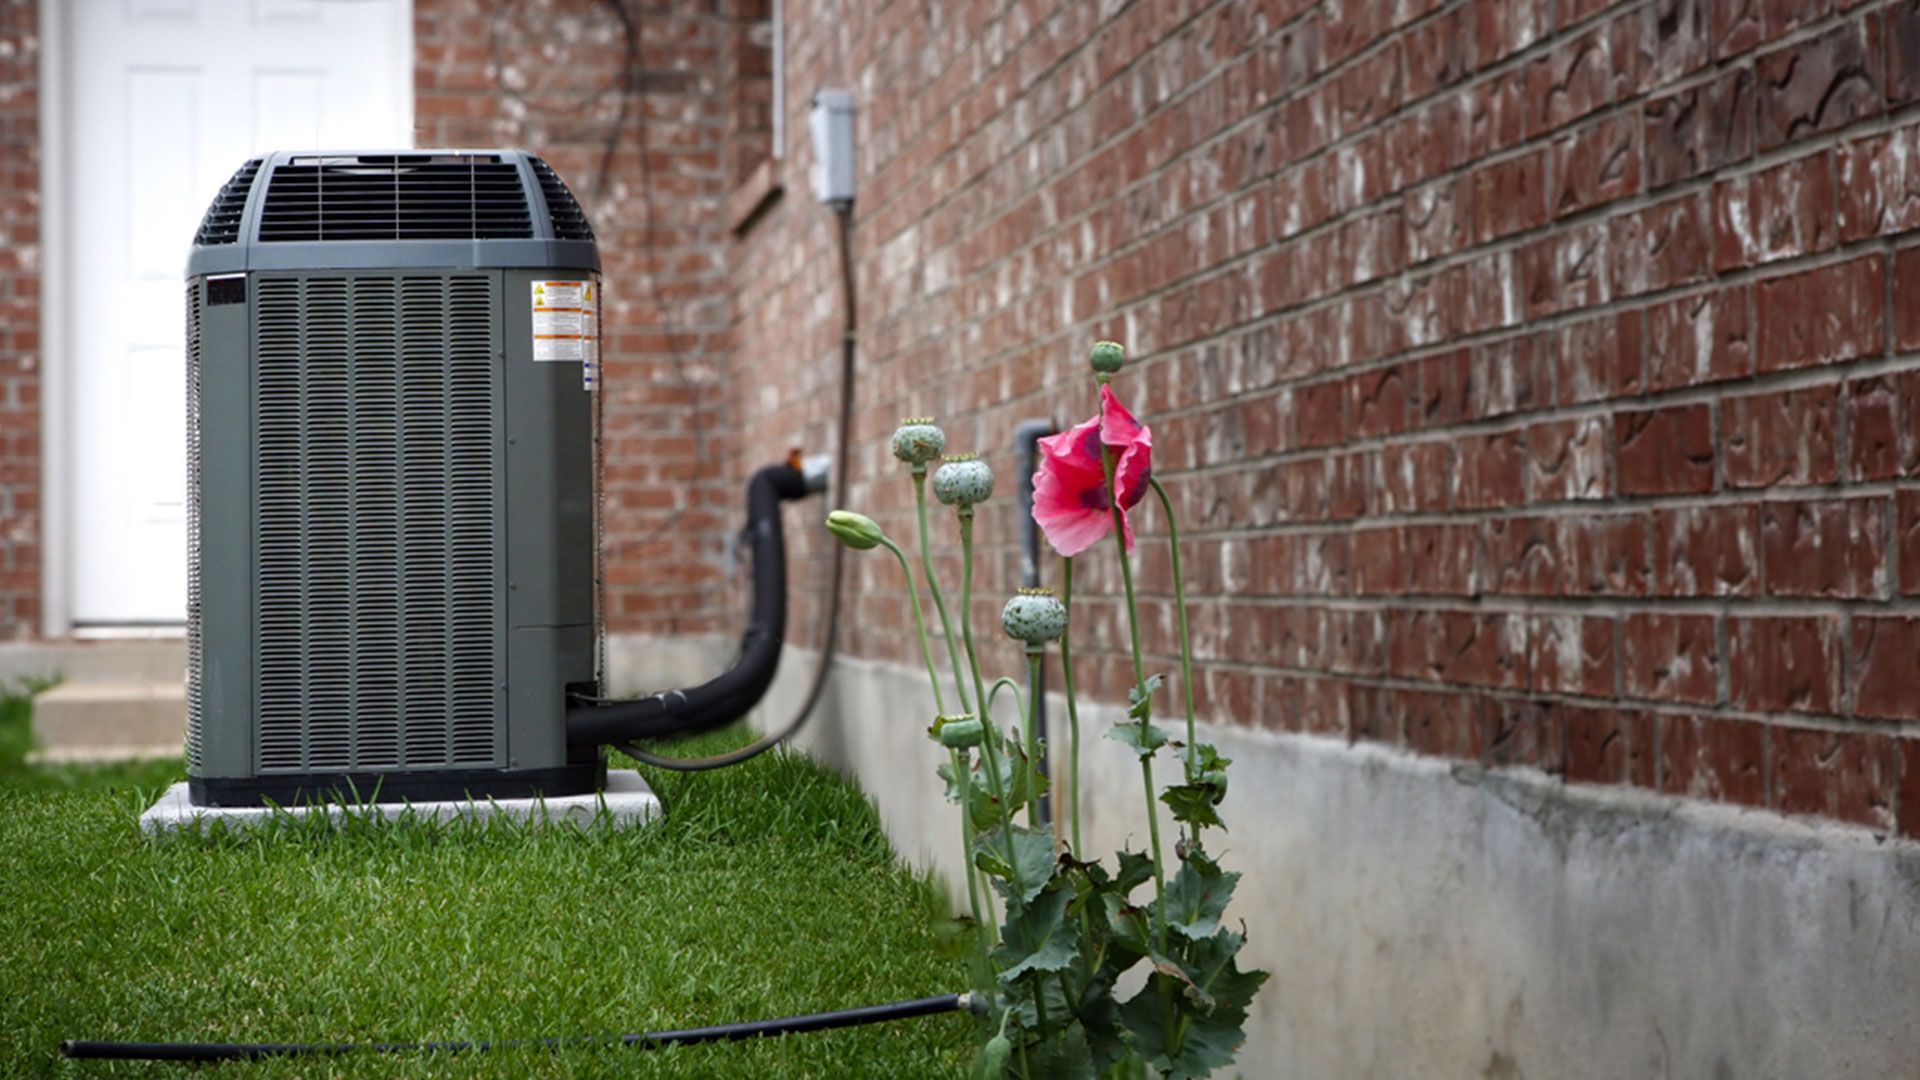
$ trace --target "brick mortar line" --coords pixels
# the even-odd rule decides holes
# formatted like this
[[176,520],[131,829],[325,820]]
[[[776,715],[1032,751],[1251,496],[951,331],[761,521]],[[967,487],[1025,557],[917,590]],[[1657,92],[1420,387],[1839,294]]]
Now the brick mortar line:
[[[1164,478],[1204,480],[1256,469],[1434,443],[1455,444],[1461,436],[1523,434],[1532,427],[1562,421],[1576,422],[1700,405],[1712,406],[1771,394],[1839,386],[1863,380],[1920,372],[1920,353],[1905,353],[1787,369],[1646,394],[1502,413],[1497,416],[1460,421],[1446,427],[1412,429],[1394,436],[1366,436],[1342,443],[1245,455],[1239,460],[1205,463],[1190,468],[1165,470]],[[1463,508],[1442,512],[1442,516],[1469,515],[1482,510],[1567,507],[1690,499],[1699,495],[1615,495],[1491,508]],[[1789,487],[1777,484],[1748,487],[1716,486],[1714,494],[1758,498],[1771,490],[1816,491],[1837,494],[1870,490],[1896,481],[1838,481],[1828,484],[1808,484]],[[1215,404],[1196,406],[1145,419],[1150,422],[1209,416],[1233,403],[1277,397],[1294,388],[1287,386],[1252,393],[1242,392]],[[1403,517],[1427,517],[1432,513],[1368,515],[1350,520],[1380,520]],[[1835,462],[1844,459],[1836,439]]]
[[1530,705],[1544,703],[1611,712],[1643,712],[1666,716],[1707,716],[1799,730],[1816,730],[1850,734],[1867,733],[1899,739],[1920,738],[1920,721],[1864,719],[1795,711],[1769,712],[1747,709],[1730,704],[1693,704],[1668,700],[1636,698],[1604,698],[1556,692],[1535,692],[1524,689],[1448,682],[1429,682],[1400,676],[1347,673],[1308,668],[1286,668],[1229,664],[1219,666],[1224,670],[1354,684],[1384,689],[1448,693]]
[[[1245,675],[1342,683],[1380,689],[1435,693],[1530,705],[1549,704],[1610,712],[1640,712],[1668,716],[1704,716],[1802,730],[1876,734],[1899,739],[1920,738],[1920,721],[1860,717],[1789,710],[1772,712],[1741,707],[1724,697],[1714,704],[1626,696],[1602,697],[1556,691],[1535,691],[1520,687],[1501,687],[1329,669],[1214,661],[1196,662],[1196,666]],[[1124,650],[1101,654],[1122,656]],[[1158,656],[1148,658],[1164,661],[1170,658]]]
[[[1621,619],[1637,615],[1686,615],[1749,619],[1886,617],[1920,619],[1920,597],[1853,598],[1776,596],[1583,594],[1577,596],[1504,593],[1459,594],[1410,592],[1354,595],[1299,593],[1219,595],[1188,599],[1189,608],[1320,610],[1348,614],[1389,613],[1609,618]],[[1172,606],[1172,594],[1138,592],[1138,596]],[[1116,601],[1119,594],[1089,592],[1088,599]]]

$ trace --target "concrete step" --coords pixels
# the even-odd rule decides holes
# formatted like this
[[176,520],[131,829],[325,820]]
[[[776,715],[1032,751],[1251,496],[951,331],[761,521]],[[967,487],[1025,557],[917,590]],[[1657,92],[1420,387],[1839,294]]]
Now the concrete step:
[[127,683],[183,681],[186,663],[186,645],[183,637],[14,643],[0,646],[0,683],[24,679],[47,681],[56,679],[76,683]]
[[47,760],[75,760],[90,753],[93,757],[124,756],[129,748],[171,747],[166,753],[182,753],[185,737],[186,698],[184,681],[171,680],[97,682],[67,681],[40,695],[35,702],[33,721],[38,751]]

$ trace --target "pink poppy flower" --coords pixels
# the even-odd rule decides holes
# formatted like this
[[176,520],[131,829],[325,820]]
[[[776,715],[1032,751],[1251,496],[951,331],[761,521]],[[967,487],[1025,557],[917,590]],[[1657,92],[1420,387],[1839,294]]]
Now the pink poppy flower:
[[1115,483],[1123,513],[1121,519],[1126,546],[1130,551],[1135,543],[1127,513],[1145,496],[1151,471],[1151,432],[1121,404],[1109,386],[1101,386],[1101,414],[1061,434],[1039,439],[1042,459],[1034,480],[1033,516],[1051,545],[1063,556],[1073,556],[1093,546],[1112,532],[1112,514],[1102,461],[1103,447],[1115,453]]

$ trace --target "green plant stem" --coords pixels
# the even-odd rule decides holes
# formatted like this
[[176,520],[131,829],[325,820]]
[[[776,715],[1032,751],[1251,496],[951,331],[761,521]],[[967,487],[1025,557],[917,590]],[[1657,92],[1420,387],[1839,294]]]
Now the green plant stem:
[[[1143,703],[1149,702],[1140,636],[1138,608],[1115,476],[1115,464],[1111,450],[1103,446],[1102,458],[1113,527],[1113,535],[1119,559],[1127,607],[1132,657],[1139,697]],[[1165,952],[1166,928],[1164,865],[1151,763],[1151,753],[1141,756],[1156,894],[1156,939],[1161,952]],[[1139,720],[1144,732],[1150,724],[1150,707]]]
[[1037,729],[1038,690],[1043,654],[1038,645],[1028,649],[1029,677],[1025,714],[1028,784],[1027,791],[1029,800],[1027,807],[1029,827],[1039,828],[1039,788],[1040,776],[1038,765],[1041,738]]
[[1070,732],[1069,789],[1070,834],[1075,858],[1084,858],[1081,834],[1079,793],[1080,781],[1079,765],[1080,751],[1080,734],[1070,648],[1073,569],[1073,557],[1065,557],[1063,561],[1063,604],[1068,612],[1067,629],[1060,638],[1061,662]]
[[[966,692],[959,655],[944,599],[933,570],[929,539],[928,514],[925,488],[926,472],[924,467],[917,467],[912,472],[915,491],[920,556],[927,585],[942,627],[944,644],[949,655],[952,675],[963,711],[971,712],[975,709]],[[988,717],[981,715],[983,724],[988,722]]]
[[[984,729],[983,747],[990,787],[996,801],[1014,884],[1019,894],[1025,894],[1023,877],[1018,866],[1012,832],[1012,813],[1007,801],[996,745],[999,739],[997,725],[983,707],[981,718]],[[987,699],[974,646],[969,617],[972,587],[972,516],[969,511],[959,514],[963,559],[963,580],[961,597],[962,635],[977,699],[985,706]]]
[[960,793],[963,848],[963,860],[966,870],[969,907],[978,929],[984,960],[991,972],[992,967],[991,950],[998,930],[987,919],[982,908],[976,871],[973,862],[973,833],[971,817],[971,757],[963,748],[950,749],[950,758]]
[[[1160,502],[1168,526],[1171,563],[1181,653],[1182,677],[1186,726],[1186,740],[1183,758],[1183,774],[1185,783],[1192,784],[1198,781],[1195,769],[1196,745],[1197,741],[1190,639],[1187,609],[1184,593],[1179,531],[1170,497],[1157,478],[1150,478],[1149,482]],[[1196,823],[1189,823],[1189,842],[1197,848],[1200,841],[1200,826]]]
[[1079,839],[1079,705],[1073,704],[1073,647],[1069,643],[1073,637],[1073,555],[1068,555],[1060,564],[1060,601],[1068,610],[1068,628],[1060,636],[1060,675],[1068,691],[1068,799],[1068,820],[1073,828],[1073,857],[1083,860],[1083,848]]
[[[963,579],[960,607],[962,638],[975,690],[975,699],[985,706],[987,700],[971,626],[971,610],[973,563],[973,514],[969,506],[957,514],[962,545]],[[989,776],[997,803],[1012,879],[1018,896],[1024,897],[1026,892],[1013,837],[1012,810],[1007,801],[996,748],[1000,733],[990,717],[983,716],[984,740]],[[1037,1020],[1044,1031],[1047,1021],[1043,996],[1037,993],[1035,999]],[[1012,916],[1011,902],[1008,906],[1009,920]]]
[[986,711],[986,722],[991,723],[991,712],[998,695],[1004,689],[1014,693],[1017,711],[1024,716],[1026,709],[1024,696],[1017,681],[1004,676],[997,679],[988,687],[988,699]]
[[[907,581],[914,620],[938,713],[947,715],[937,669],[933,659],[923,612],[907,558],[902,550],[891,540],[883,537],[881,543],[895,556]],[[978,896],[979,884],[971,856],[972,842],[969,801],[970,776],[959,762],[959,754],[956,750],[950,756],[955,762],[956,782],[961,791],[961,817],[963,832],[963,862],[966,870],[968,898],[972,917],[983,927],[991,926],[984,919]],[[984,946],[990,950],[992,944],[983,933]]]
[[904,552],[891,540],[883,537],[880,542],[895,555],[908,585],[912,611],[925,666],[928,673],[938,715],[944,716],[947,712],[937,670],[932,656],[929,638],[912,572]]

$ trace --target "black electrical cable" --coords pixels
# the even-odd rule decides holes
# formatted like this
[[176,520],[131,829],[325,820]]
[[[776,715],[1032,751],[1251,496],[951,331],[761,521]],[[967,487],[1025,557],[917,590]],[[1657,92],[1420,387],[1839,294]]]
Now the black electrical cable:
[[539,1047],[553,1050],[616,1043],[644,1048],[738,1040],[833,1029],[968,1010],[973,1005],[969,994],[946,995],[776,1019],[678,1030],[594,1037],[424,1042],[352,1043],[169,1043],[69,1040],[59,1043],[60,1056],[72,1059],[166,1061],[194,1063],[296,1056],[335,1056],[356,1053],[454,1053]]
[[[800,730],[820,701],[837,651],[837,634],[842,603],[845,546],[835,543],[833,549],[828,601],[824,622],[822,651],[807,696],[790,721],[782,728],[732,752],[697,758],[679,758],[657,754],[627,743],[616,744],[619,750],[643,764],[676,771],[695,772],[720,768],[749,760],[786,741]],[[847,505],[854,398],[857,316],[851,251],[851,205],[843,203],[833,206],[839,220],[839,256],[842,277],[843,333],[837,442],[833,481],[835,508]]]
[[[695,400],[690,419],[696,473],[704,473],[708,462],[708,421],[698,401],[702,385],[686,375],[687,358],[659,279],[658,228],[648,134],[642,44],[642,11],[629,11],[626,0],[599,0],[599,4],[618,24],[624,51],[619,75],[598,88],[578,94],[563,107],[552,107],[508,84],[504,76],[508,66],[502,46],[501,23],[513,9],[523,6],[526,0],[498,0],[490,24],[490,49],[496,89],[528,111],[552,119],[573,122],[583,113],[598,109],[610,95],[617,95],[615,112],[600,146],[598,168],[590,183],[595,206],[606,199],[619,146],[629,118],[635,122],[635,143],[640,175],[638,197],[643,214],[639,239],[646,259],[641,269],[667,351],[673,382]],[[678,527],[692,504],[691,498],[679,504],[644,534],[617,542],[612,554],[648,546]]]

